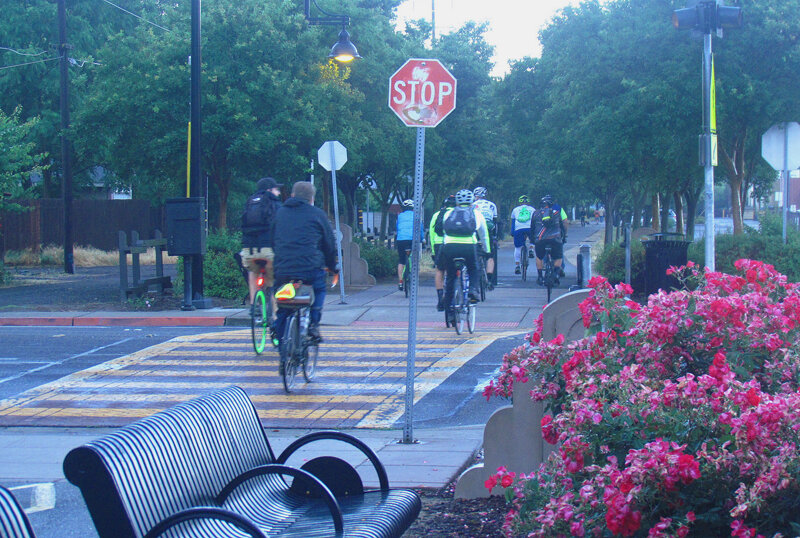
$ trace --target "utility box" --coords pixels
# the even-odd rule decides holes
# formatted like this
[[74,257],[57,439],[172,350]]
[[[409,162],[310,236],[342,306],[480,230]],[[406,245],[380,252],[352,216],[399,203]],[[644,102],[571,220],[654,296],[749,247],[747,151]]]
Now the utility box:
[[692,242],[685,240],[685,235],[669,233],[655,233],[641,240],[645,248],[645,286],[647,295],[657,293],[661,288],[667,291],[679,288],[680,284],[675,277],[667,275],[667,271],[670,266],[681,266],[686,264],[688,259],[688,247]]
[[166,233],[168,254],[172,256],[203,255],[206,251],[206,240],[204,226],[204,198],[200,197],[176,198],[166,200]]

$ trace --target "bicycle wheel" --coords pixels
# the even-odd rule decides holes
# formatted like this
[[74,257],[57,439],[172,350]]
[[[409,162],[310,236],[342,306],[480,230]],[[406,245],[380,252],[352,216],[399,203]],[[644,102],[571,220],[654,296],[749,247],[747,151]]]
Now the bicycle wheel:
[[526,281],[527,275],[527,271],[529,262],[528,261],[527,249],[528,248],[524,247],[521,263],[521,273],[522,281]]
[[485,301],[485,299],[488,283],[488,279],[484,260],[481,260],[479,267],[480,278],[479,281],[479,292],[481,301]]
[[268,312],[269,304],[263,290],[259,289],[254,297],[253,306],[253,310],[251,314],[251,331],[253,346],[256,353],[260,354],[264,351],[269,333],[269,327]]
[[548,253],[545,257],[543,264],[544,266],[544,277],[545,285],[547,289],[547,302],[549,303],[551,299],[552,290],[555,284],[555,269],[553,264],[552,259]]
[[410,271],[408,263],[405,267],[403,274],[404,289],[405,297],[408,298],[410,291]]
[[467,308],[467,325],[469,333],[472,334],[475,329],[476,317],[477,305],[473,304],[469,304]]
[[453,325],[458,335],[460,335],[463,330],[463,321],[462,305],[464,301],[463,293],[463,289],[459,280],[455,289],[454,297],[453,320]]
[[307,382],[311,382],[315,375],[317,370],[317,362],[319,350],[319,346],[316,344],[310,344],[305,347],[303,354],[303,377]]
[[290,393],[294,385],[297,372],[297,355],[299,343],[299,330],[298,317],[296,313],[292,313],[287,319],[281,344],[281,372],[283,384],[286,392]]

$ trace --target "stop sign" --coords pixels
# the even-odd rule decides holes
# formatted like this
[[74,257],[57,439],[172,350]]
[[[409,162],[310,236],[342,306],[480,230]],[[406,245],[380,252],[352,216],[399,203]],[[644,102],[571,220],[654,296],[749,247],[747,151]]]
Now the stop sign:
[[450,113],[456,108],[456,78],[436,59],[409,59],[390,77],[389,106],[407,126],[418,127],[435,127]]

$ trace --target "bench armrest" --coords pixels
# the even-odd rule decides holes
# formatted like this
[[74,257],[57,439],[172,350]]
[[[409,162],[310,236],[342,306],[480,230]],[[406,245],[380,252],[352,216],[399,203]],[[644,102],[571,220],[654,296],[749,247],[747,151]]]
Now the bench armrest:
[[339,431],[329,430],[325,430],[310,433],[296,440],[286,447],[277,459],[277,463],[284,464],[288,459],[296,450],[305,445],[318,440],[331,439],[345,442],[359,449],[370,461],[373,465],[377,474],[381,491],[389,491],[389,485],[388,476],[384,467],[373,450],[362,441],[351,435]]
[[268,474],[290,475],[317,492],[329,508],[333,520],[336,537],[344,537],[344,527],[342,511],[336,499],[325,484],[312,474],[300,469],[284,465],[274,464],[267,464],[250,469],[233,479],[220,493],[215,500],[219,505],[223,504],[229,495],[239,486],[250,479]]
[[234,512],[222,508],[212,507],[194,507],[176,513],[161,521],[146,534],[143,538],[155,538],[162,535],[166,531],[183,522],[195,519],[211,519],[224,521],[233,525],[248,534],[254,538],[267,538],[265,534],[253,523],[248,519]]

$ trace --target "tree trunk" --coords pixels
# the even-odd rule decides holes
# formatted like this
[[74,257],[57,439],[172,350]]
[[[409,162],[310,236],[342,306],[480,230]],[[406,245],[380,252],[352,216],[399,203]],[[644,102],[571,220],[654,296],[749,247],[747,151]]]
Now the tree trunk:
[[660,206],[660,212],[661,230],[664,234],[670,232],[669,225],[669,195],[659,194]]
[[673,198],[675,206],[676,220],[676,233],[684,234],[684,227],[683,204],[683,199],[681,193],[678,191],[673,191]]
[[614,229],[613,216],[616,211],[616,197],[613,195],[608,195],[604,201],[605,209],[604,244],[609,245],[613,243],[614,235]]
[[742,186],[746,175],[744,155],[745,144],[747,132],[744,128],[741,132],[736,134],[731,147],[732,153],[728,152],[727,148],[723,147],[721,153],[721,163],[725,168],[731,190],[731,199],[734,236],[744,234],[741,197],[742,195]]
[[653,194],[651,197],[651,225],[654,230],[658,232],[662,229],[660,224],[659,217],[659,198],[658,194]]

